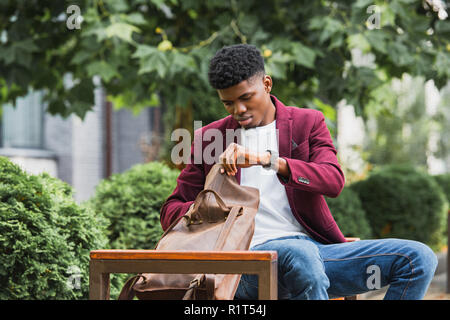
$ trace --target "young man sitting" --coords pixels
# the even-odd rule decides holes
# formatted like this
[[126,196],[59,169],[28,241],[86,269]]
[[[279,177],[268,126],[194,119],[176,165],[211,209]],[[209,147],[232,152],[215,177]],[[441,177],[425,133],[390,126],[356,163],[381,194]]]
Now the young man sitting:
[[[240,130],[240,143],[230,143],[219,157],[223,174],[233,175],[241,185],[258,188],[260,192],[260,203],[255,220],[255,231],[251,244],[250,250],[275,250],[278,254],[278,299],[328,299],[332,297],[356,295],[377,288],[390,285],[384,299],[423,299],[438,263],[436,256],[429,247],[416,241],[397,239],[363,240],[354,242],[347,242],[332,216],[323,196],[337,197],[344,187],[345,179],[336,156],[336,152],[322,113],[316,110],[286,106],[271,93],[273,82],[270,76],[265,74],[264,61],[256,47],[242,44],[221,48],[210,61],[209,80],[230,115],[201,128],[202,132],[216,128],[225,134],[226,129]],[[174,191],[161,208],[161,222],[164,230],[178,217],[186,213],[198,194],[203,189],[205,179],[212,165],[205,163],[196,164],[191,162],[180,174]],[[236,299],[257,299],[257,277],[252,275],[243,275],[236,293]],[[372,273],[379,278],[372,282]],[[193,148],[205,148],[207,144]]]

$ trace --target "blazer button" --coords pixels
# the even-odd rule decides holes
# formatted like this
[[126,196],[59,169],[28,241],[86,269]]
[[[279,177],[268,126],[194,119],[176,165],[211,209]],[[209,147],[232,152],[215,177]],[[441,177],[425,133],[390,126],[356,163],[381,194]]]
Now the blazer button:
[[310,182],[309,180],[303,177],[298,177],[298,181],[305,184],[309,184]]

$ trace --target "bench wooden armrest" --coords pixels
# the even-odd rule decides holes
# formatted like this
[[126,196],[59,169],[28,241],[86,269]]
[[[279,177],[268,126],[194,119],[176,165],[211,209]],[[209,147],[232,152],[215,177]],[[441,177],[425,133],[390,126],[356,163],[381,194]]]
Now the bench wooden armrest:
[[132,250],[95,250],[90,252],[90,299],[109,299],[109,273],[171,273],[178,274],[182,273],[237,274],[258,274],[258,288],[259,299],[277,299],[277,253],[273,251],[181,251]]

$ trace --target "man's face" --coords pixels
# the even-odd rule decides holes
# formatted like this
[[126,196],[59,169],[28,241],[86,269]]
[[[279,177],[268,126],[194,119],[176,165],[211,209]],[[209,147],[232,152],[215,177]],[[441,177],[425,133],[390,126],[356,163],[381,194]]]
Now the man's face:
[[246,129],[261,126],[268,124],[274,120],[275,112],[275,108],[270,98],[270,92],[272,85],[272,79],[267,75],[256,75],[251,78],[229,88],[217,90],[220,98],[228,112],[238,121],[240,125]]

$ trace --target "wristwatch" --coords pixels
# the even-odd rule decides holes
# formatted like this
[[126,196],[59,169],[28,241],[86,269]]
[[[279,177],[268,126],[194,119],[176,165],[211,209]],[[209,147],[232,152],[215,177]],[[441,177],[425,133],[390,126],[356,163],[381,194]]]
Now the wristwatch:
[[271,150],[267,150],[265,151],[270,153],[270,160],[267,164],[263,164],[262,167],[267,170],[271,170],[270,169],[277,171],[278,170],[277,165],[277,160],[279,156],[279,154],[277,151]]

